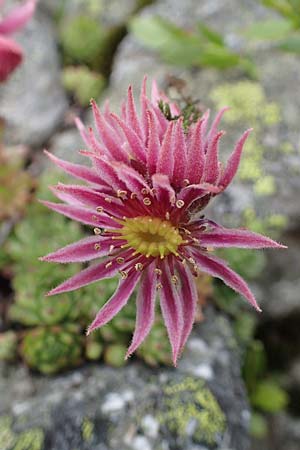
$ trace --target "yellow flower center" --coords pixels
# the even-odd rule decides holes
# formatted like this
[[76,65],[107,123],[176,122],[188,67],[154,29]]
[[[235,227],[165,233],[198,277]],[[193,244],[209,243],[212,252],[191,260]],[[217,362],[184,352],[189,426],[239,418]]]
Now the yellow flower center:
[[168,221],[147,216],[131,218],[123,220],[123,227],[120,232],[127,243],[124,247],[134,248],[136,254],[142,254],[148,257],[155,257],[160,256],[161,260],[170,253],[177,255],[178,246],[183,242],[183,240],[178,230]]

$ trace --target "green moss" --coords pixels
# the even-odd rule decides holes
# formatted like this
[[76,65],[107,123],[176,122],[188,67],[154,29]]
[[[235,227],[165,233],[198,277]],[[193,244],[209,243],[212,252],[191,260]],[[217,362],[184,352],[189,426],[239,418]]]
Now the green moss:
[[1,450],[10,450],[13,445],[14,445],[16,438],[12,430],[12,418],[8,416],[0,416],[0,436]]
[[159,416],[160,422],[168,427],[170,431],[182,437],[186,436],[188,426],[191,421],[195,421],[196,425],[193,437],[197,442],[202,442],[209,445],[214,445],[217,441],[217,436],[225,432],[226,419],[217,401],[211,391],[207,388],[202,380],[196,379],[188,377],[181,382],[169,385],[164,390],[163,410]]
[[38,428],[33,428],[28,430],[27,430],[22,433],[18,436],[17,440],[12,450],[43,450],[44,446],[44,433],[42,429]]
[[7,416],[0,416],[0,438],[1,450],[43,450],[44,446],[44,431],[40,428],[31,428],[19,434],[13,433],[12,427],[13,421],[11,417]]
[[211,93],[211,98],[215,105],[219,109],[225,105],[229,105],[231,109],[224,115],[224,121],[230,125],[241,124],[247,127],[253,126],[254,132],[249,138],[246,143],[245,148],[238,175],[242,181],[255,181],[255,192],[259,195],[271,195],[275,193],[276,189],[275,180],[270,176],[265,176],[262,165],[264,156],[267,150],[261,143],[263,139],[263,134],[266,128],[271,127],[279,123],[281,119],[280,108],[275,102],[270,102],[266,96],[262,86],[257,83],[249,81],[241,81],[235,84],[226,83],[215,88]]
[[84,419],[81,426],[82,440],[83,438],[84,442],[89,442],[93,439],[94,429],[94,423],[88,418],[84,418]]

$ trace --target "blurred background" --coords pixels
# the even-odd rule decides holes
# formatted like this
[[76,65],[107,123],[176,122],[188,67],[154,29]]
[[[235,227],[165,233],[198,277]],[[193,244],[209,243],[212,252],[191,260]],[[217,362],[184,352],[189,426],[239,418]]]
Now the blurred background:
[[[39,0],[34,17],[14,37],[25,53],[23,62],[0,87],[0,450],[298,450],[300,440],[300,175],[300,0]],[[84,332],[94,315],[114,291],[116,280],[108,280],[72,293],[45,299],[45,293],[80,269],[78,264],[60,266],[39,262],[38,257],[89,234],[90,230],[47,210],[37,199],[52,199],[49,185],[68,179],[50,164],[43,152],[43,148],[68,161],[83,162],[78,152],[84,145],[74,124],[76,115],[86,124],[93,125],[89,101],[94,97],[102,106],[108,97],[112,108],[117,111],[130,83],[137,93],[144,75],[158,82],[171,98],[182,104],[197,105],[201,112],[209,108],[214,113],[226,104],[232,108],[224,116],[222,127],[228,131],[220,151],[225,161],[237,139],[246,128],[253,127],[237,177],[228,191],[214,201],[207,214],[227,226],[245,226],[279,240],[290,247],[285,251],[226,250],[226,256],[233,268],[249,281],[263,310],[260,315],[250,309],[239,296],[222,284],[203,275],[198,282],[199,297],[197,323],[177,369],[171,367],[169,344],[159,311],[154,328],[135,356],[125,363],[124,358],[135,324],[134,298],[111,323],[86,338]],[[22,1],[7,0],[0,3],[0,18]]]

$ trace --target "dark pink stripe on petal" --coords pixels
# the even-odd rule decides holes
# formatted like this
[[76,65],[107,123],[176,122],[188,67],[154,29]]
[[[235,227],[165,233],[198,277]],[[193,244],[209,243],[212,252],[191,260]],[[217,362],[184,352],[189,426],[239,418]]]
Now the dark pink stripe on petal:
[[183,328],[180,345],[180,352],[182,351],[189,336],[192,330],[193,324],[195,319],[196,311],[196,307],[198,296],[195,281],[188,267],[185,266],[177,261],[176,266],[180,280],[181,287],[180,288],[180,293],[179,293],[182,305],[183,315]]
[[151,263],[143,274],[139,291],[137,295],[136,304],[136,326],[131,344],[127,351],[126,358],[130,356],[139,346],[144,340],[148,334],[154,322],[155,316],[156,283],[156,277],[154,273],[155,264]]
[[43,261],[62,263],[79,262],[83,262],[88,261],[107,255],[109,252],[111,245],[116,245],[116,241],[109,238],[104,238],[100,236],[93,236],[82,239],[75,243],[69,245],[45,256],[39,259]]
[[185,177],[187,158],[187,151],[184,133],[183,124],[183,119],[181,118],[176,121],[175,122],[173,139],[174,141],[173,147],[174,149],[174,162],[173,175],[172,179],[174,187],[182,187]]
[[221,279],[226,284],[234,290],[246,298],[251,305],[259,311],[261,311],[257,304],[254,296],[246,283],[238,274],[228,267],[227,262],[223,261],[219,258],[216,258],[212,256],[204,255],[203,253],[192,251],[192,256],[195,260],[197,265],[201,271],[208,273],[208,274]]
[[140,278],[141,274],[140,272],[134,272],[126,279],[120,281],[118,289],[108,301],[100,310],[96,316],[95,320],[91,324],[88,329],[87,334],[89,334],[96,329],[102,326],[108,322],[125,306],[129,299]]
[[161,279],[162,287],[159,292],[160,294],[160,302],[162,314],[167,328],[168,334],[172,349],[173,361],[175,367],[180,350],[183,328],[183,323],[182,304],[177,290],[171,278],[171,273],[168,261],[165,259],[161,266],[162,272]]
[[93,210],[76,205],[70,205],[45,201],[39,201],[43,204],[49,208],[59,213],[64,215],[69,218],[80,222],[89,225],[96,227],[111,228],[120,228],[120,225],[113,220],[108,217],[94,212]]
[[205,164],[204,171],[202,179],[203,182],[211,183],[211,184],[215,183],[218,179],[219,175],[219,169],[218,150],[219,140],[225,132],[221,131],[211,139],[208,143],[207,151],[205,159]]
[[171,121],[169,124],[162,143],[158,157],[157,168],[156,172],[162,174],[167,175],[171,179],[173,174],[174,162],[173,142],[173,138],[174,122]]
[[205,159],[204,158],[205,153],[204,150],[204,143],[202,137],[202,131],[204,119],[200,119],[197,123],[193,129],[191,139],[190,145],[188,147],[188,151],[187,170],[186,177],[191,184],[199,183],[202,177],[203,173]]
[[196,233],[200,240],[201,245],[208,246],[212,246],[217,248],[228,247],[251,248],[255,249],[268,248],[286,248],[286,246],[280,244],[269,238],[259,234],[243,229],[228,229],[220,227],[216,230],[207,232],[202,232]]
[[88,182],[93,183],[98,185],[99,189],[101,189],[103,181],[95,172],[93,169],[86,167],[82,165],[71,163],[58,158],[54,155],[45,150],[44,152],[49,158],[52,162],[62,169],[67,173],[77,178]]
[[148,133],[147,156],[147,165],[148,171],[150,176],[154,174],[156,169],[160,147],[160,142],[157,121],[152,111],[147,111],[148,125]]
[[76,290],[82,287],[87,285],[101,280],[106,278],[110,278],[114,276],[127,265],[129,257],[131,256],[132,251],[128,251],[119,255],[124,258],[124,262],[121,264],[117,263],[116,258],[110,261],[106,260],[100,263],[94,264],[68,279],[52,290],[46,295],[50,296]]

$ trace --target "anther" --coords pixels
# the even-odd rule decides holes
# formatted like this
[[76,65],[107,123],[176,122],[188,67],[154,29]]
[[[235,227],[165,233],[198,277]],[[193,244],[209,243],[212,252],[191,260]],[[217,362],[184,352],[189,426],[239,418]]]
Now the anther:
[[183,182],[183,186],[186,187],[190,184],[190,181],[188,179],[184,179]]
[[120,198],[124,199],[127,195],[127,191],[123,190],[117,190],[117,197]]
[[159,282],[156,286],[157,291],[158,290],[162,289],[162,284],[160,283]]
[[166,220],[170,220],[170,213],[168,212],[166,212],[165,216]]
[[109,197],[105,197],[105,199],[104,200],[109,203],[113,202],[112,201]]
[[94,234],[99,235],[103,234],[102,233],[102,230],[99,228],[94,228]]
[[181,208],[183,207],[185,203],[184,202],[183,200],[177,200],[176,203],[176,207],[180,209]]
[[143,199],[143,203],[147,206],[150,206],[151,205],[151,201],[150,198],[146,197]]
[[99,206],[96,208],[97,212],[102,213],[104,210],[104,208],[100,206]]
[[142,187],[141,192],[143,195],[147,195],[149,191],[147,188],[143,188]]
[[135,270],[138,271],[142,271],[144,266],[143,265],[142,263],[136,263],[135,266]]
[[137,194],[133,192],[132,192],[130,196],[130,197],[132,200],[137,198]]
[[107,268],[111,267],[113,263],[111,262],[113,261],[109,261],[105,266],[105,268]]
[[125,271],[119,271],[120,275],[121,273],[121,277],[124,281],[128,276],[128,273]]
[[95,251],[96,250],[100,250],[101,249],[101,245],[98,243],[97,242],[94,246]]
[[162,273],[162,270],[158,268],[155,268],[154,271],[159,277]]
[[117,257],[116,261],[117,261],[118,264],[123,264],[124,260],[124,258],[122,257]]
[[176,285],[178,284],[178,277],[175,275],[174,274],[171,278],[173,284]]
[[113,250],[115,246],[114,245],[110,245],[109,250],[109,254],[112,253]]

